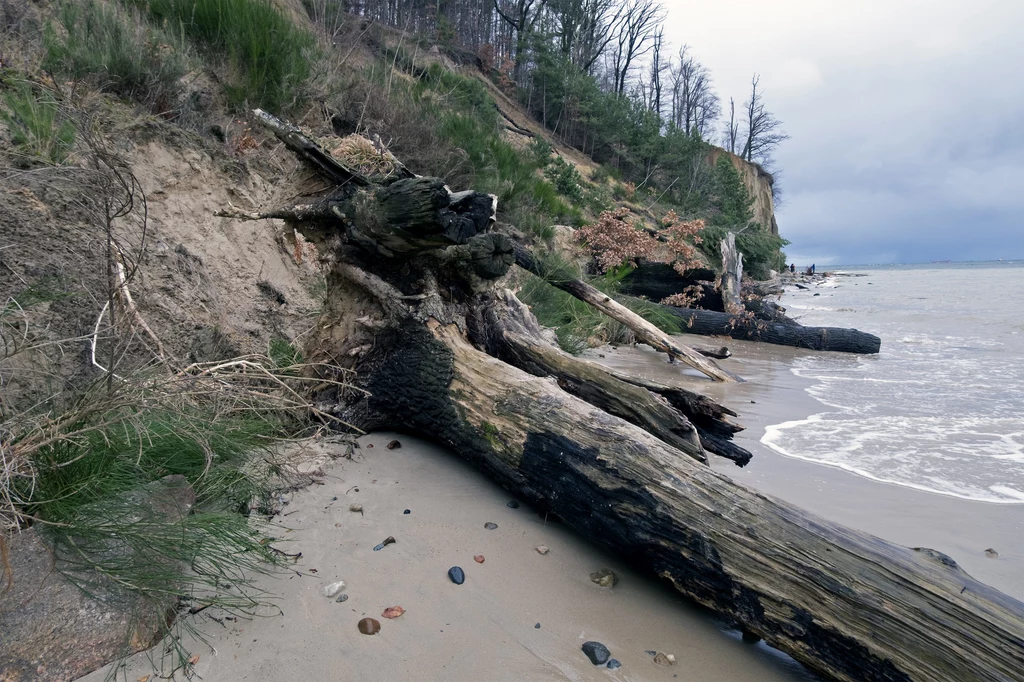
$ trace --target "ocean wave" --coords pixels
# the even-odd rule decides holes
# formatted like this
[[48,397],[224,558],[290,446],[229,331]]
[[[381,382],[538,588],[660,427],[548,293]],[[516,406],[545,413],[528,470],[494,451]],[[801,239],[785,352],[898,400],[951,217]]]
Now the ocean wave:
[[760,441],[780,455],[842,469],[879,482],[971,500],[1005,504],[1024,504],[1024,469],[1015,465],[1024,461],[1024,432],[1018,419],[977,417],[951,419],[943,417],[922,418],[893,415],[859,418],[847,413],[825,412],[767,427]]

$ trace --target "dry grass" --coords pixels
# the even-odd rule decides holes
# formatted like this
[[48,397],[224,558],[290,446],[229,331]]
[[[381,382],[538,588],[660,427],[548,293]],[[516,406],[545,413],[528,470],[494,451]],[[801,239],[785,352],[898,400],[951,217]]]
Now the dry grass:
[[386,150],[378,135],[373,141],[362,135],[354,133],[342,138],[336,146],[332,149],[331,154],[349,166],[370,177],[377,176],[387,177],[394,173],[401,165],[396,158]]

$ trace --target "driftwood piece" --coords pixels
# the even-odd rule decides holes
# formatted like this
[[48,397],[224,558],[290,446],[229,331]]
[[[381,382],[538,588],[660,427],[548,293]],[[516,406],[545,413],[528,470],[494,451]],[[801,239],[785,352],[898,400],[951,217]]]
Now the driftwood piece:
[[664,306],[664,308],[680,318],[685,332],[693,334],[719,336],[728,336],[735,339],[748,340],[809,349],[819,351],[834,351],[865,354],[879,353],[881,343],[880,337],[854,329],[826,327],[809,327],[791,324],[769,322],[744,315],[732,315],[721,312]]
[[[551,280],[552,285],[591,305],[606,315],[628,327],[639,339],[671,357],[682,361],[713,379],[724,382],[738,381],[739,377],[714,363],[692,349],[680,343],[635,313],[594,287],[578,279]],[[541,270],[532,254],[524,247],[516,245],[516,264],[535,275],[542,276]]]
[[253,114],[259,123],[270,131],[290,149],[327,177],[340,185],[351,183],[360,186],[368,186],[372,183],[366,176],[340,162],[321,146],[311,140],[294,125],[287,123],[260,109],[254,109]]
[[719,280],[719,288],[722,295],[724,311],[731,314],[739,314],[745,310],[740,294],[741,290],[743,269],[742,262],[742,256],[735,243],[735,233],[729,232],[725,239],[721,240],[720,246],[722,258],[723,270]]

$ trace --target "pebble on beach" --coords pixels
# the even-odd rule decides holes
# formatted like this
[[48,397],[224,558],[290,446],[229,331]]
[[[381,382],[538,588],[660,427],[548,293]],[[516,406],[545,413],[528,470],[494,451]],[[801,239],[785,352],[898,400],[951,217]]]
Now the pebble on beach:
[[610,588],[617,584],[617,576],[609,569],[603,568],[590,574],[591,581],[603,588]]
[[496,523],[490,522],[486,522],[484,525],[485,529],[492,530],[496,529],[498,527]]
[[405,509],[403,512],[403,514],[407,515],[411,514],[411,510],[409,509]]
[[518,502],[514,500],[507,502],[506,506],[512,509],[516,509],[520,506]]
[[392,440],[386,445],[387,449],[391,450],[401,448],[401,444],[400,441],[396,440]]
[[676,661],[674,654],[657,653],[654,658],[654,662],[659,665],[665,666],[669,666],[673,665]]
[[345,593],[342,593],[337,597],[336,602],[338,603],[342,603],[348,600],[349,596]]
[[462,568],[457,566],[452,566],[448,572],[448,576],[452,582],[459,585],[463,584],[465,580],[465,576],[464,572]]
[[362,634],[369,635],[376,635],[380,630],[380,623],[376,619],[370,618],[363,618],[358,623],[358,629]]
[[404,608],[400,606],[393,606],[385,609],[382,614],[382,617],[389,619],[397,618],[404,614],[405,612]]
[[535,549],[538,553],[542,555],[546,555],[549,551],[548,547],[544,545],[540,545],[535,548]]
[[998,558],[999,554],[994,548],[986,548],[985,553],[986,557],[991,558]]
[[535,629],[539,629],[541,628],[541,624],[539,622],[534,625]]
[[332,598],[338,595],[345,587],[345,581],[338,581],[322,587],[322,593],[325,597]]
[[612,658],[607,662],[607,668],[612,669],[617,669],[621,667],[621,663],[616,659]]
[[386,545],[392,544],[396,542],[395,537],[389,536],[383,541],[372,549],[375,551],[381,551]]
[[475,555],[474,558],[475,561],[480,564],[484,563],[485,559],[484,555]]
[[362,513],[363,511],[363,506],[360,504],[351,504],[349,508],[350,513],[351,512],[357,512]]
[[583,652],[595,666],[607,663],[610,658],[610,652],[607,647],[599,642],[593,641],[587,641],[581,647]]

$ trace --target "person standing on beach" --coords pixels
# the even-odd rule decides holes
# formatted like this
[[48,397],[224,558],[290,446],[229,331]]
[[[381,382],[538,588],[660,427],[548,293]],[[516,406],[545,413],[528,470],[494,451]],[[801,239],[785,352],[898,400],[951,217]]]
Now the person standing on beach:
[[812,275],[815,274],[815,264],[812,264],[811,269],[811,273]]
[[791,263],[789,269],[792,275],[793,274],[795,273],[795,264],[793,263]]

